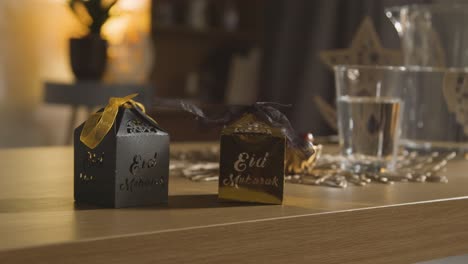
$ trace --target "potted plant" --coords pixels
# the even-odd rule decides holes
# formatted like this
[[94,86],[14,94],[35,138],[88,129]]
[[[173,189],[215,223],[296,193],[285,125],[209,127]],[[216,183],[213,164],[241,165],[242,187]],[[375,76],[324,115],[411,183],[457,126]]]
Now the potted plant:
[[72,70],[77,80],[100,80],[105,72],[107,60],[107,41],[101,37],[101,28],[110,16],[110,9],[115,5],[118,0],[69,0],[68,4],[81,23],[82,23],[89,29],[88,34],[80,38],[70,38],[70,57]]

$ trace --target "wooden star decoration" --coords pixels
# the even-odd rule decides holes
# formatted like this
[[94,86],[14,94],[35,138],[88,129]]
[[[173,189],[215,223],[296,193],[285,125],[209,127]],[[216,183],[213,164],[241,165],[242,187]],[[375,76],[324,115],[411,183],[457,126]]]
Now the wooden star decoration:
[[442,89],[448,109],[450,112],[455,114],[455,118],[458,124],[460,124],[463,129],[464,134],[468,137],[468,74],[465,72],[447,71],[444,75],[443,85]]
[[401,65],[402,61],[402,56],[400,50],[387,49],[382,46],[372,21],[369,17],[365,17],[353,39],[350,47],[346,49],[329,50],[320,52],[320,57],[323,62],[332,68],[334,65]]
[[[367,16],[359,27],[353,39],[349,48],[345,49],[329,50],[320,52],[320,59],[331,68],[336,65],[402,65],[402,54],[399,50],[387,49],[383,47],[371,19]],[[355,95],[363,96],[372,95],[376,84],[382,77],[383,71],[376,71],[369,75],[364,70],[356,76],[355,82],[349,83],[351,92]],[[324,118],[331,127],[336,129],[336,111],[334,107],[330,105],[324,100],[318,96],[314,100],[319,110],[322,114]]]

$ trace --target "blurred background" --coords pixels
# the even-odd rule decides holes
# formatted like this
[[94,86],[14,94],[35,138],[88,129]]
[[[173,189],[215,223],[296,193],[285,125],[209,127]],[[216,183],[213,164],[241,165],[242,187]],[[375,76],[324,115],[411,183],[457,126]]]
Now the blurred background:
[[384,48],[399,49],[399,39],[394,27],[384,13],[384,7],[406,4],[437,2],[420,0],[314,0],[123,0],[88,0],[78,1],[56,0],[1,0],[0,7],[0,120],[3,125],[0,131],[0,147],[15,147],[65,145],[71,143],[71,130],[85,120],[88,114],[106,103],[109,96],[118,96],[138,92],[149,113],[170,133],[172,141],[217,140],[220,129],[200,125],[186,113],[161,107],[157,103],[164,98],[186,99],[198,105],[210,113],[220,113],[228,104],[250,104],[256,101],[273,101],[292,105],[287,114],[298,132],[311,132],[318,136],[332,135],[336,133],[322,117],[313,98],[317,95],[333,106],[335,98],[333,72],[319,57],[320,51],[348,48],[364,17],[370,17]]

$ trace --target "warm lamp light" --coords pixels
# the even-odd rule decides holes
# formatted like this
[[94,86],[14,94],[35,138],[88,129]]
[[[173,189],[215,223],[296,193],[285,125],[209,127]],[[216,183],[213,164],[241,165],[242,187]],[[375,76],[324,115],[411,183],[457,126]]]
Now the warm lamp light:
[[109,43],[108,56],[108,68],[105,77],[106,81],[123,83],[127,82],[134,83],[141,83],[145,82],[152,66],[153,58],[153,48],[150,36],[150,26],[151,22],[150,11],[150,0],[119,0],[111,11],[112,16],[107,23],[103,26],[102,33],[103,37],[107,39]]

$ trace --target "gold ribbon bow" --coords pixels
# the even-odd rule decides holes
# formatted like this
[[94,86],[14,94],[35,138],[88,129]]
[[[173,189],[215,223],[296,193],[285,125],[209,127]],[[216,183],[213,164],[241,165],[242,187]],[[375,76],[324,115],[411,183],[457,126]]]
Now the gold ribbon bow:
[[102,112],[98,112],[91,115],[85,123],[82,131],[80,136],[80,140],[89,148],[94,149],[105,137],[112,127],[115,121],[120,106],[132,107],[136,107],[140,108],[144,113],[146,108],[141,104],[131,99],[135,97],[139,94],[132,94],[122,98],[116,97],[110,97],[109,102]]

